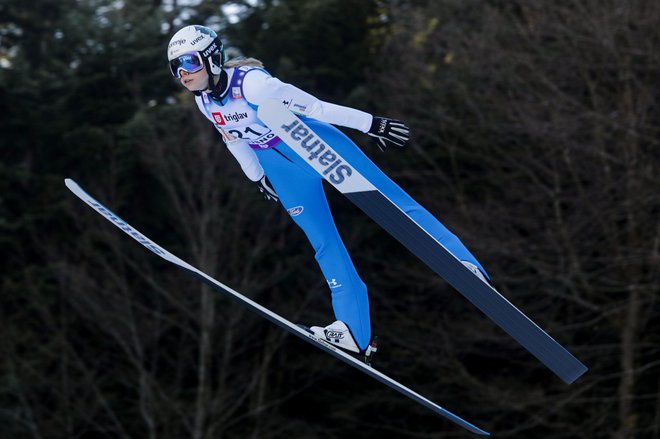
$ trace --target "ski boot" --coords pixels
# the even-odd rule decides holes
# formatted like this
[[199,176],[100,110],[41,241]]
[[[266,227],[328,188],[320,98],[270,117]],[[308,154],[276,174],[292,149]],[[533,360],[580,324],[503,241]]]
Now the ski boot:
[[491,282],[489,281],[478,267],[472,263],[468,261],[462,260],[462,264],[472,272],[481,280],[485,283],[491,286],[493,286]]
[[331,324],[325,327],[315,326],[309,327],[302,325],[297,325],[313,334],[318,338],[324,340],[330,344],[348,352],[365,363],[371,366],[374,355],[377,350],[377,337],[374,337],[369,345],[363,350],[359,348],[352,335],[350,330],[344,322],[338,320]]

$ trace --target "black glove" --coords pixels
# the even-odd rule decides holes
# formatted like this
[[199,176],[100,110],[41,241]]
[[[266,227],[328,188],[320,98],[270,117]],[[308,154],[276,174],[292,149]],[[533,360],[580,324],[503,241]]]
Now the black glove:
[[397,120],[374,116],[373,119],[372,124],[367,134],[373,137],[379,148],[384,152],[387,147],[389,142],[395,145],[395,146],[403,148],[409,139],[409,128],[402,122]]
[[260,180],[256,182],[260,191],[263,195],[266,200],[277,202],[280,200],[275,190],[265,174]]

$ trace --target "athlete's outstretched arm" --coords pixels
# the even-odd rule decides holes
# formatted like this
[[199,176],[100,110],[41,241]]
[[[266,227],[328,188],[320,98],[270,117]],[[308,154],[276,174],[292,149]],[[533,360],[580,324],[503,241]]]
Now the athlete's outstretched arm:
[[262,70],[254,69],[245,76],[243,86],[244,97],[251,103],[258,106],[267,99],[277,99],[286,104],[289,109],[295,113],[313,118],[328,123],[358,130],[373,137],[379,147],[382,151],[390,144],[400,147],[405,146],[409,138],[409,128],[402,122],[397,120],[374,116],[363,111],[323,101],[308,93],[292,85],[281,81]]

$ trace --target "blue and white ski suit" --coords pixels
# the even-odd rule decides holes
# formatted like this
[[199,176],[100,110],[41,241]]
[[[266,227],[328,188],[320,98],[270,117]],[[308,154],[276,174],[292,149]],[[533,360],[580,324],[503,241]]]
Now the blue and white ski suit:
[[243,140],[227,145],[249,179],[256,182],[266,174],[280,198],[282,204],[292,218],[303,230],[316,252],[315,257],[330,288],[335,316],[349,327],[360,349],[365,349],[371,338],[370,315],[367,287],[359,276],[335,226],[324,192],[321,176],[258,119],[256,110],[261,102],[273,98],[281,100],[289,109],[305,118],[305,122],[329,145],[333,148],[354,168],[461,260],[471,262],[485,273],[481,265],[456,236],[391,180],[346,136],[331,124],[348,127],[367,132],[371,126],[372,116],[365,112],[324,102],[305,92],[270,75],[263,69],[245,66],[225,69],[228,75],[228,89],[220,103],[204,92],[195,97],[199,109],[218,129]]

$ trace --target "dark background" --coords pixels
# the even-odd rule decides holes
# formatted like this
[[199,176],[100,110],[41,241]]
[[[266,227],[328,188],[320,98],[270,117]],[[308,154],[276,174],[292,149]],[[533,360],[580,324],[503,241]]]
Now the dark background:
[[297,0],[234,2],[231,10],[218,1],[1,0],[0,7],[0,288],[0,436],[4,438],[467,438],[471,435],[230,301],[138,246],[65,190],[63,179],[70,176],[135,227],[175,254],[292,321],[319,324],[332,322],[329,294],[307,241],[279,205],[266,202],[242,173],[212,127],[168,72],[165,47],[172,33],[187,23],[209,24],[220,33],[231,54],[259,57],[273,74],[326,100],[407,121],[413,132],[409,149],[382,154],[363,134],[350,133],[376,163],[459,236],[485,265],[501,291],[591,368],[571,387],[564,384],[342,196],[328,190],[338,226],[370,291],[374,333],[381,337],[377,368],[502,438],[660,438],[660,126],[660,3],[656,0],[444,0]]

